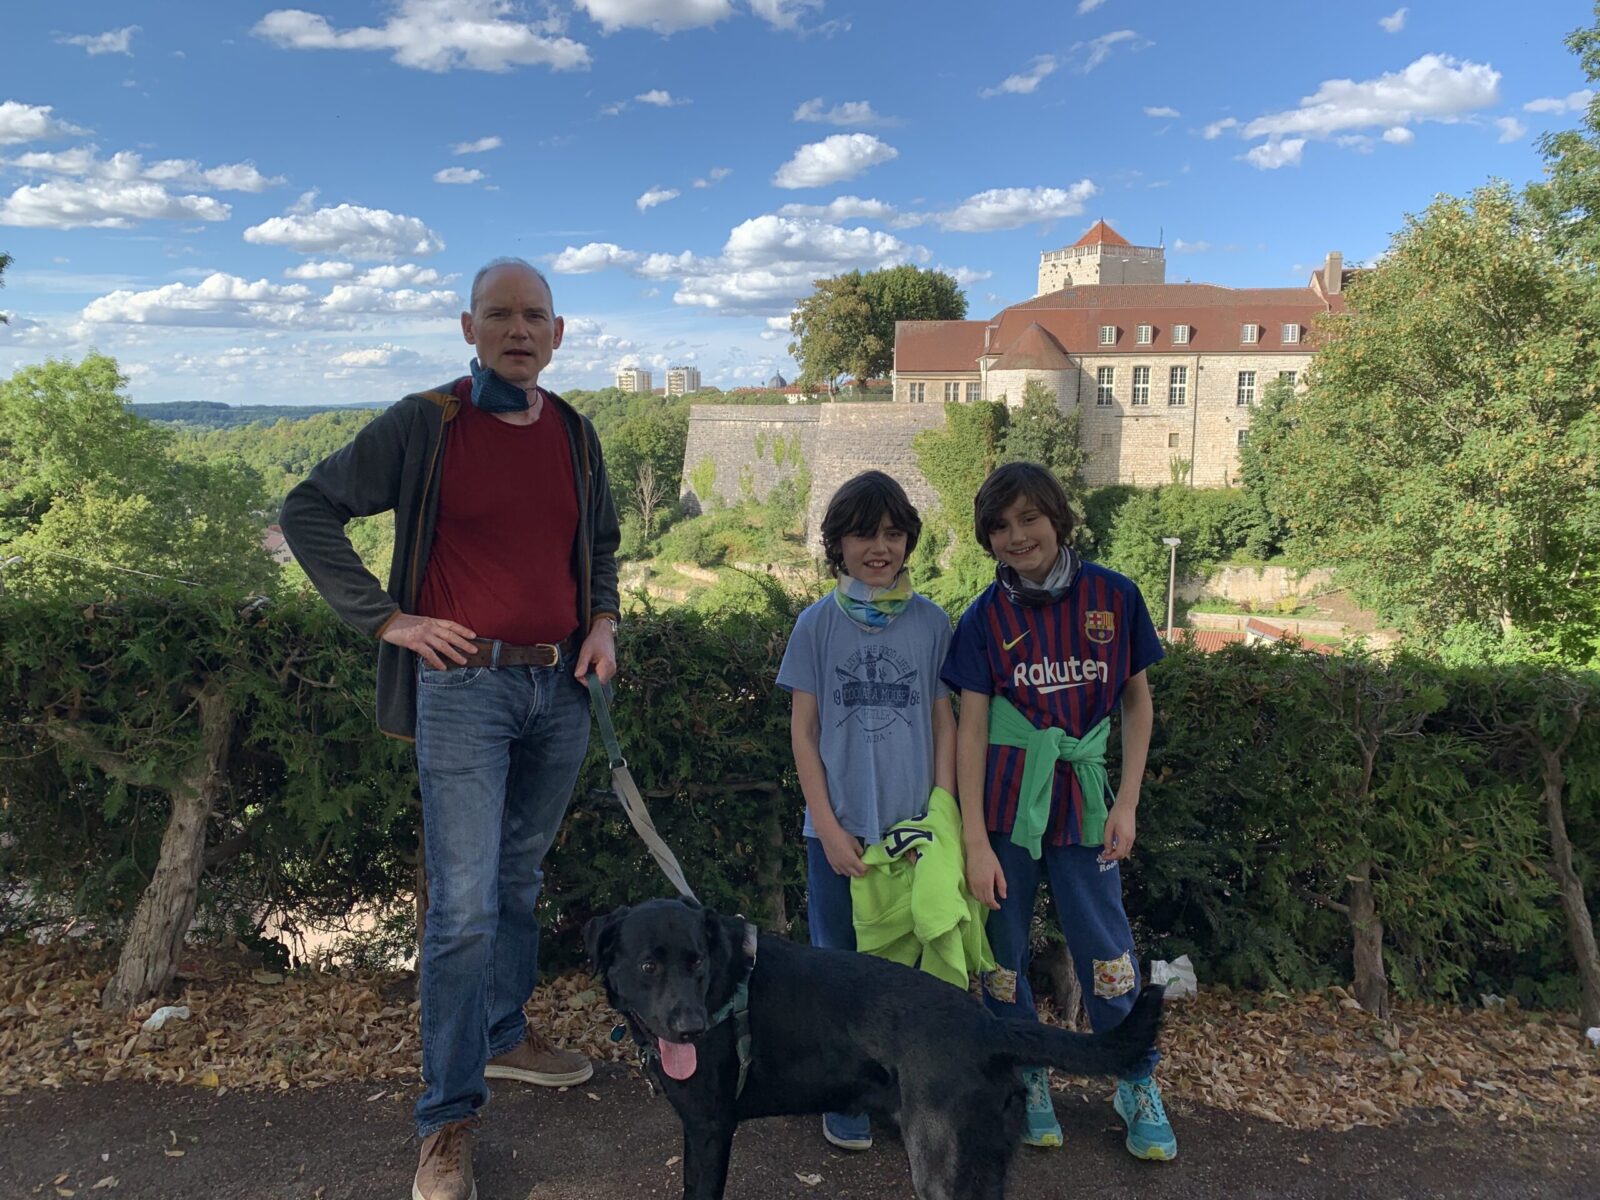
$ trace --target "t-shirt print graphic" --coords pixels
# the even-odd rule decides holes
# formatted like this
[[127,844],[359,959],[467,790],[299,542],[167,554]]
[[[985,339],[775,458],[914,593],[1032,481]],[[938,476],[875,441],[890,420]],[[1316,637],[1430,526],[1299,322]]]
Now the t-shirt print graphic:
[[837,725],[854,722],[863,734],[883,736],[901,721],[909,728],[912,722],[911,710],[921,704],[917,670],[900,652],[889,646],[875,645],[859,649],[835,667],[836,683],[832,700],[844,712]]

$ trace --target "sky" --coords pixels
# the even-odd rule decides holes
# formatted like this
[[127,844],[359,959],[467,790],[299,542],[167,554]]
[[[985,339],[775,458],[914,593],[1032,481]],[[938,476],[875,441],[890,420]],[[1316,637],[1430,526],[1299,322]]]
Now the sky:
[[1190,0],[394,0],[192,3],[83,0],[72,4],[6,3],[0,11],[0,250],[15,257],[0,289],[0,372],[97,350],[119,359],[133,401],[319,404],[382,401],[462,375],[471,354],[458,325],[474,270],[495,256],[519,255],[548,273],[567,337],[542,381],[556,390],[607,386],[620,365],[696,365],[706,383],[727,389],[794,375],[787,315],[818,277],[909,263],[951,272],[978,318],[1033,295],[1040,252],[1071,244],[1100,217],[1137,245],[1165,245],[1168,279],[1253,287],[1302,285],[1331,249],[1353,265],[1378,259],[1408,214],[1499,177],[1518,186],[1540,175],[1539,135],[1577,125],[1590,92],[1562,37],[1596,19],[1590,0],[1369,2]]

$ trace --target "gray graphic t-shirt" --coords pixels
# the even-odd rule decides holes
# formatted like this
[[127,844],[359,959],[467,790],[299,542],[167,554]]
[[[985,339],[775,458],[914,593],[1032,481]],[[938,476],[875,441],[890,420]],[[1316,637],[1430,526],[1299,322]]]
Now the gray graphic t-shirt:
[[[816,695],[820,722],[820,751],[832,807],[844,830],[871,843],[881,840],[885,831],[902,820],[925,815],[934,780],[931,701],[950,694],[939,675],[951,638],[951,623],[943,610],[920,594],[914,595],[906,610],[882,630],[865,631],[842,612],[831,593],[802,612],[790,638],[776,682],[786,690]],[[808,810],[804,835],[816,836]]]

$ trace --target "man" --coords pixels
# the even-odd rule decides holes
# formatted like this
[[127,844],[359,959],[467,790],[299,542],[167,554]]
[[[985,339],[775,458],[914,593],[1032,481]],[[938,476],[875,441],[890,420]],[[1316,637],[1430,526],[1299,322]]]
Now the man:
[[[496,259],[477,273],[460,328],[478,352],[469,375],[435,390],[409,395],[380,415],[287,495],[280,520],[288,543],[317,589],[349,624],[379,639],[377,720],[382,732],[416,741],[429,895],[421,962],[421,1029],[425,1088],[414,1113],[422,1144],[414,1200],[467,1200],[474,1195],[470,1132],[487,1097],[486,1076],[559,1087],[584,1082],[593,1068],[582,1055],[557,1048],[526,1024],[522,1010],[536,982],[539,930],[534,910],[543,877],[540,865],[562,822],[588,742],[589,713],[583,677],[592,671],[605,683],[615,674],[618,521],[593,425],[537,382],[564,336],[548,282],[520,259]],[[395,546],[387,590],[362,566],[343,529],[350,518],[393,510]]]

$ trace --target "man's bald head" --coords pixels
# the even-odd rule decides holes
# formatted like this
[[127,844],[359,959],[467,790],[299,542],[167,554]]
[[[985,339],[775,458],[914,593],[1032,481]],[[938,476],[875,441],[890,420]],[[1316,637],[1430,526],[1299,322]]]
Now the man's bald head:
[[521,258],[512,256],[505,256],[495,258],[484,264],[474,276],[469,297],[469,311],[477,315],[485,278],[499,270],[507,268],[516,268],[527,271],[542,284],[553,305],[553,291],[546,276],[534,266]]

